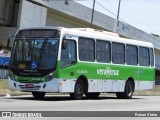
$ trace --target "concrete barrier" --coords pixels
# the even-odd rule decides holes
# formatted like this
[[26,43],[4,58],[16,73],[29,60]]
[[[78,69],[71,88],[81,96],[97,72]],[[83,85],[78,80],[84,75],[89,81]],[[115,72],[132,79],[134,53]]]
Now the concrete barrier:
[[17,95],[23,95],[32,94],[29,92],[24,92],[16,91],[12,91],[8,89],[8,81],[5,79],[0,79],[0,96],[6,96],[8,94],[12,96]]
[[[0,96],[5,96],[7,93],[11,95],[11,96],[18,95],[23,95],[32,94],[29,92],[24,92],[16,91],[12,91],[8,89],[8,84],[6,79],[2,79],[4,80],[0,80]],[[139,95],[150,96],[148,95],[153,96],[160,96],[160,86],[158,85],[156,85],[154,90],[142,91],[134,92],[134,95]]]
[[156,85],[155,88],[156,89],[143,91],[134,92],[134,95],[141,96],[160,96],[160,86],[158,85]]

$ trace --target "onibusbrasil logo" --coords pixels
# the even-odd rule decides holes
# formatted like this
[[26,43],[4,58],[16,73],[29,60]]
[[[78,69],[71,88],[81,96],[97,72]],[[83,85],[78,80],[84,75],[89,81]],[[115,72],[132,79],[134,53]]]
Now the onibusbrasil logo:
[[100,75],[106,75],[107,77],[114,76],[119,76],[119,70],[115,70],[110,68],[111,67],[106,67],[106,69],[97,69],[97,74]]

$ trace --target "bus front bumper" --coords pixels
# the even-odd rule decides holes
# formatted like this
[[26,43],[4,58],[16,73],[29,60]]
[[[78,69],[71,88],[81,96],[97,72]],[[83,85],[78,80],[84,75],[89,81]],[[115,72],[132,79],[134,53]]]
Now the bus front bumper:
[[31,92],[32,91],[47,92],[59,92],[59,79],[55,79],[55,77],[53,80],[45,82],[37,83],[23,83],[12,80],[9,76],[8,81],[8,85],[10,90],[25,91]]
[[41,92],[48,92],[63,93],[73,93],[74,91],[75,82],[77,82],[73,79],[71,79],[65,80],[67,79],[53,78],[52,80],[44,82],[38,83],[23,83],[12,80],[9,76],[8,81],[9,88],[10,90],[25,91],[30,92],[34,91]]

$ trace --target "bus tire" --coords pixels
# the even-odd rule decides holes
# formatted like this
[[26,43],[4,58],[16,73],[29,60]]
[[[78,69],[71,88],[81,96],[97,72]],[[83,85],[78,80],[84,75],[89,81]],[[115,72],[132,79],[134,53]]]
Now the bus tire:
[[88,98],[95,99],[99,97],[100,93],[101,92],[96,92],[92,93],[85,93],[86,97]]
[[77,100],[81,100],[83,98],[84,88],[84,84],[82,80],[80,79],[78,79],[75,85],[74,92],[75,93],[70,93],[70,97],[73,99]]
[[32,94],[34,98],[39,100],[44,98],[44,97],[46,93],[44,92],[32,92]]
[[122,99],[131,99],[133,95],[134,90],[134,86],[132,81],[128,81],[125,86],[125,91],[123,92],[118,92],[116,93],[117,97],[117,98]]

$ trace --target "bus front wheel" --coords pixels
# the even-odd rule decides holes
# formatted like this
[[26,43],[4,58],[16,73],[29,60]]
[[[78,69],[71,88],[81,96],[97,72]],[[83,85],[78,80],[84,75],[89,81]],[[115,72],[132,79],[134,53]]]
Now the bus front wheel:
[[82,80],[80,79],[78,79],[75,85],[74,92],[75,93],[70,93],[70,96],[72,99],[79,100],[83,98],[84,88],[84,84]]
[[125,86],[125,91],[123,92],[118,92],[116,93],[117,97],[117,98],[122,99],[131,99],[133,95],[134,90],[134,86],[132,81],[128,81]]
[[35,99],[43,99],[46,93],[44,92],[32,92],[32,96],[33,95]]

